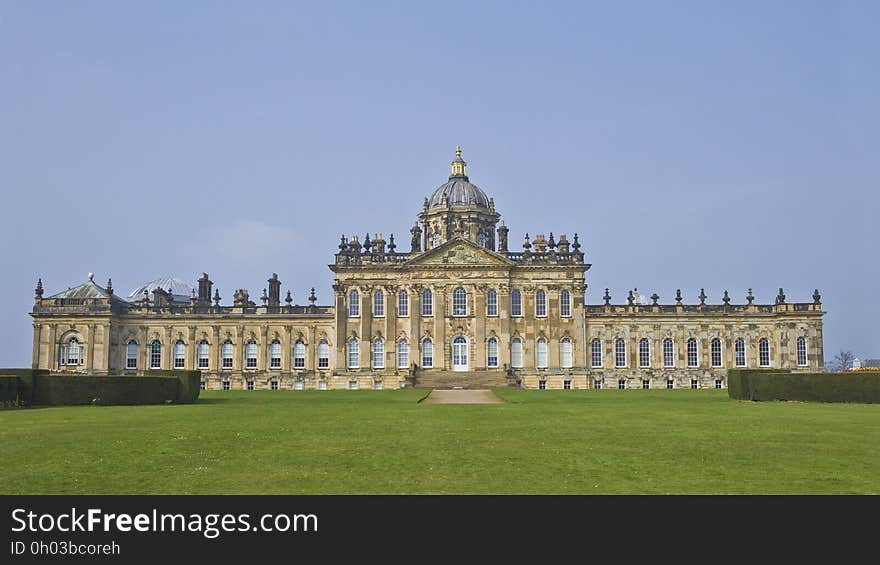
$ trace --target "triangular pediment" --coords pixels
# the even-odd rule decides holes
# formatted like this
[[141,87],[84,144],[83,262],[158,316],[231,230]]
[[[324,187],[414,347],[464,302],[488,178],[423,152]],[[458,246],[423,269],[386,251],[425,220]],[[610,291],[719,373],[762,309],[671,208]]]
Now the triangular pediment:
[[430,265],[435,266],[439,265],[460,266],[476,265],[487,266],[511,266],[514,262],[492,251],[483,248],[463,238],[456,238],[411,259],[405,264],[412,266]]

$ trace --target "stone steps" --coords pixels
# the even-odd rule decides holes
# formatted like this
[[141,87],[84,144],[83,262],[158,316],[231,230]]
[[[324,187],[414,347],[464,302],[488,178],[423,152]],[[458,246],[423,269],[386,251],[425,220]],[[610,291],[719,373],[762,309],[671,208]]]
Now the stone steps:
[[437,389],[481,389],[504,388],[514,385],[514,379],[508,377],[504,371],[472,371],[466,372],[440,371],[423,371],[418,372],[414,380],[414,388]]

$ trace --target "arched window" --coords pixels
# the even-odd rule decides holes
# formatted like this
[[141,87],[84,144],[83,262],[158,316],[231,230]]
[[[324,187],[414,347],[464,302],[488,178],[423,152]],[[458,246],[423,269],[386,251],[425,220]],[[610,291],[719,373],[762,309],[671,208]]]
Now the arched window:
[[518,336],[512,340],[511,345],[511,366],[514,368],[523,368],[523,346],[522,341]]
[[375,369],[379,369],[384,368],[384,339],[378,338],[373,341],[372,354],[372,367]]
[[510,294],[511,304],[511,317],[522,317],[522,300],[521,291],[518,289],[513,289]]
[[746,351],[745,342],[743,338],[737,338],[735,341],[735,363],[736,367],[746,367]]
[[675,366],[674,347],[674,341],[670,338],[665,338],[663,341],[663,351],[664,367],[671,368]]
[[722,367],[722,346],[720,338],[713,338],[710,343],[711,363],[712,367]]
[[397,307],[399,317],[408,317],[408,292],[405,290],[400,290],[398,296],[398,309]]
[[318,346],[318,369],[325,369],[329,368],[329,343],[325,340],[320,340]]
[[487,308],[486,316],[498,316],[497,291],[491,288],[487,292],[486,298]]
[[797,364],[800,366],[804,366],[808,365],[807,349],[806,342],[806,338],[803,336],[799,336],[796,341],[797,357]]
[[348,317],[359,317],[359,293],[356,289],[349,292],[348,311]]
[[129,340],[127,344],[126,349],[126,369],[137,369],[137,342],[133,340]]
[[161,344],[159,340],[155,340],[151,343],[150,354],[150,369],[157,369],[161,368]]
[[434,248],[438,247],[441,243],[441,237],[439,233],[434,233],[432,237],[432,248]]
[[422,366],[428,368],[433,367],[433,341],[429,338],[425,338],[422,343]]
[[403,369],[408,368],[409,364],[409,349],[408,344],[406,340],[399,340],[397,344],[397,367]]
[[761,338],[759,341],[759,363],[761,367],[770,367],[770,351],[769,342],[767,338]]
[[270,345],[270,369],[279,369],[281,366],[281,343],[277,340],[273,340]]
[[62,364],[69,365],[80,365],[82,357],[78,339],[72,336],[68,341],[66,347],[62,347]]
[[487,344],[487,367],[498,367],[498,342],[496,338],[493,337],[488,339]]
[[570,338],[566,337],[560,341],[560,362],[562,368],[571,368],[573,365],[573,353],[572,342]]
[[294,345],[294,369],[305,369],[306,348],[305,343],[301,340],[297,340]]
[[433,316],[433,295],[431,289],[425,287],[422,292],[421,301],[421,312],[422,316]]
[[453,292],[453,316],[463,316],[467,315],[467,291],[462,287],[456,287]]
[[198,369],[207,369],[209,365],[209,345],[206,340],[202,340],[198,345],[197,355],[198,359]]
[[639,366],[644,368],[650,367],[650,344],[648,338],[641,338],[639,342]]
[[233,366],[233,345],[231,341],[228,340],[223,343],[222,348],[222,369],[231,369]]
[[615,367],[619,368],[623,368],[627,366],[626,353],[626,341],[622,338],[617,338],[615,341]]
[[536,290],[535,299],[535,313],[536,317],[543,317],[547,315],[546,292],[542,289]]
[[478,245],[483,248],[487,247],[486,243],[487,243],[485,234],[481,231],[480,231],[477,238],[478,240]]
[[695,338],[689,338],[687,341],[687,359],[688,367],[697,367],[699,364],[697,341]]
[[594,368],[601,368],[603,365],[602,350],[602,346],[600,338],[594,338],[591,342],[591,366]]
[[562,290],[560,294],[560,315],[563,317],[571,317],[571,298],[569,290]]
[[359,341],[355,338],[351,338],[348,343],[348,368],[359,368]]
[[373,297],[373,317],[384,317],[384,292],[381,290],[375,290]]
[[536,368],[547,368],[548,364],[548,355],[547,340],[543,338],[539,338],[536,342]]
[[246,369],[256,369],[257,365],[257,345],[254,340],[250,340],[246,345],[245,355],[246,357]]
[[181,369],[185,368],[185,344],[181,339],[175,342],[174,348],[174,352],[173,357],[174,361],[173,365],[175,369]]

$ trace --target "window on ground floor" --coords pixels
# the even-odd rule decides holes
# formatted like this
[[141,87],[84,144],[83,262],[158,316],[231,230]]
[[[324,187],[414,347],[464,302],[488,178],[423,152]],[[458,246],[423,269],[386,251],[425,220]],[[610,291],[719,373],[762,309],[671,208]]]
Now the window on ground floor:
[[564,390],[571,390],[571,380],[564,380],[563,385]]
[[545,390],[546,388],[546,381],[544,380],[540,380],[539,383],[539,390]]
[[692,389],[696,389],[699,388],[699,384],[698,380],[694,379],[692,379],[690,388]]
[[642,382],[642,389],[646,390],[650,389],[650,380],[646,379],[643,379]]
[[593,382],[593,389],[598,390],[602,389],[602,381],[599,379],[594,379]]
[[674,387],[674,380],[672,379],[667,379],[666,384],[666,388],[669,389],[673,389]]
[[621,378],[621,379],[618,380],[618,389],[621,390],[625,390],[626,388],[626,379]]
[[715,388],[717,389],[721,389],[722,387],[722,380],[720,379],[716,379],[715,382]]
[[226,381],[222,381],[222,389],[225,390],[230,390],[230,383],[227,379]]
[[246,385],[246,389],[250,391],[254,390],[254,382],[252,381],[247,381]]
[[273,380],[270,384],[270,389],[273,390],[278,390],[278,384],[279,384],[277,380]]

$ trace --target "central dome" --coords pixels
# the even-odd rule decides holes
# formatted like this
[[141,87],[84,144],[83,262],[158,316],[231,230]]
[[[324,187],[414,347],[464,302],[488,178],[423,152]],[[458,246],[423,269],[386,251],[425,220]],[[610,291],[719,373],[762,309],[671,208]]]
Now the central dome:
[[456,147],[456,159],[451,163],[452,173],[447,182],[438,187],[428,201],[428,208],[440,207],[448,205],[470,205],[488,209],[490,207],[489,199],[483,190],[470,182],[466,174],[466,163],[461,157],[461,147]]

